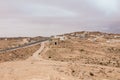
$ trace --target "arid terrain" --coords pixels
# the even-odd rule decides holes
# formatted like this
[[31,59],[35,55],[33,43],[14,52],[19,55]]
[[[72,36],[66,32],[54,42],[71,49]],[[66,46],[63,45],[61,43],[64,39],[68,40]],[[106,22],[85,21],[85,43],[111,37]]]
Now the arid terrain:
[[[120,80],[120,34],[105,33],[99,32],[88,32],[82,31],[84,32],[79,32],[69,33],[61,35],[53,36],[48,40],[44,41],[39,44],[33,45],[27,47],[14,50],[1,53],[0,54],[0,80]],[[12,46],[21,45],[29,43],[29,41],[24,40],[26,39],[10,40],[9,40],[4,39],[0,40],[0,47],[1,49],[5,49]],[[34,41],[38,41],[40,39],[36,39],[35,37]]]

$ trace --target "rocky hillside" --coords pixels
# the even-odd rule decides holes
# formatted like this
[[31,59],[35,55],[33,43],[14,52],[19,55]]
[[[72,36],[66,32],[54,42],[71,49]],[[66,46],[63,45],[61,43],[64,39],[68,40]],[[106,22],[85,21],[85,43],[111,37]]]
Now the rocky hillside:
[[70,61],[75,62],[79,62],[85,64],[92,64],[108,66],[116,67],[120,67],[120,35],[118,34],[110,34],[98,32],[74,32],[76,33],[65,34],[64,36],[68,37],[66,38],[68,39],[57,41],[59,42],[55,41],[59,44],[55,45],[53,40],[53,43],[49,45],[50,47],[48,51],[42,56],[46,59],[48,59],[57,61],[68,62]]

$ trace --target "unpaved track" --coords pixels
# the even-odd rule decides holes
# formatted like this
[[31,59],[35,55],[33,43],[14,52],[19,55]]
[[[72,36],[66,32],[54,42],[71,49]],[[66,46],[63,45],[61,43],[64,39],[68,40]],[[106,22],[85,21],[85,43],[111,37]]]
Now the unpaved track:
[[38,50],[34,53],[33,54],[33,58],[38,59],[39,57],[39,55],[43,50],[45,46],[45,42],[42,42],[41,45],[42,46],[38,49],[40,50]]
[[42,42],[40,47],[37,51],[33,53],[33,56],[27,59],[28,61],[31,60],[40,60],[40,56],[39,58],[40,53],[44,50],[45,46],[45,42]]

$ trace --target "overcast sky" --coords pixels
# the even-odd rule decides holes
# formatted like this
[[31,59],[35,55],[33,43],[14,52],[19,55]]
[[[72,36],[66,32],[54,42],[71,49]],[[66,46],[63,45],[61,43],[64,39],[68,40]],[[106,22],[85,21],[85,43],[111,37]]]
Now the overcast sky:
[[98,31],[109,32],[120,33],[120,0],[0,0],[0,35],[1,37],[14,36],[47,36],[69,32],[81,31],[85,30],[90,31]]

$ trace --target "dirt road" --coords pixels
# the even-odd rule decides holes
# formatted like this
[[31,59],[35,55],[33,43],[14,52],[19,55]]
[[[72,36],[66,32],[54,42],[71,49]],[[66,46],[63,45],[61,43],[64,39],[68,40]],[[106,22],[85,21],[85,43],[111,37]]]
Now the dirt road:
[[40,50],[37,50],[35,53],[34,52],[32,57],[35,59],[39,59],[39,55],[43,50],[45,46],[45,42],[42,42],[41,45],[42,46],[38,49]]

